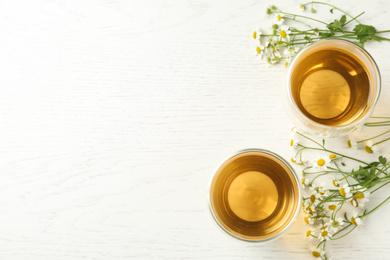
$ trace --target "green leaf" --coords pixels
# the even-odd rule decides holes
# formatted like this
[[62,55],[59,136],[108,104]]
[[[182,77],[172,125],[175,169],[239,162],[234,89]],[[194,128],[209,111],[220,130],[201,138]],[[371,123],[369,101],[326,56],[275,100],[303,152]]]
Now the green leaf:
[[346,15],[342,15],[340,19],[341,20],[336,20],[336,19],[331,23],[328,24],[327,27],[332,32],[340,32],[344,33],[343,26],[345,25],[346,21]]
[[381,156],[379,156],[379,161],[382,165],[386,165],[387,161],[387,159],[385,157]]
[[333,13],[333,9],[334,8],[330,9],[330,13],[334,14]]
[[344,162],[341,162],[342,167],[343,166],[346,166]]
[[347,217],[347,212],[345,212],[344,215],[345,220],[348,222],[349,222],[349,219]]
[[325,139],[322,140],[322,145],[325,146]]
[[340,17],[340,21],[344,27],[345,24],[347,19],[346,16],[347,15],[342,15],[341,19]]
[[355,26],[355,27],[353,30],[356,34],[357,39],[362,46],[364,46],[364,43],[370,40],[375,40],[379,41],[381,40],[377,37],[375,35],[377,31],[375,27],[369,25],[359,24]]

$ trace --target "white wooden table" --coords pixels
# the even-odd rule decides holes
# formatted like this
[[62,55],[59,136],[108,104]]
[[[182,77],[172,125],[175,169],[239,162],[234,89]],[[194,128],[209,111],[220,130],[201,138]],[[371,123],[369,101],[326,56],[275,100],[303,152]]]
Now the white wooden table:
[[[303,222],[299,219],[286,234],[276,241],[265,244],[253,244],[234,240],[219,230],[209,214],[206,201],[207,184],[214,169],[223,158],[241,149],[253,147],[269,149],[287,158],[291,155],[289,144],[291,124],[282,107],[280,94],[286,74],[284,67],[259,63],[253,55],[254,49],[252,31],[257,25],[267,29],[271,22],[264,13],[268,4],[277,4],[281,9],[298,12],[298,2],[288,1],[163,1],[39,1],[4,1],[0,3],[0,130],[0,259],[12,260],[71,259],[105,260],[120,259],[311,259],[304,237]],[[367,218],[366,225],[346,238],[334,243],[331,251],[336,259],[389,259],[390,204],[386,204],[380,211]],[[367,11],[359,21],[376,26],[380,30],[390,29],[388,21],[390,6],[386,1],[347,0],[341,5],[354,14]],[[366,48],[376,60],[382,72],[383,86],[381,97],[375,115],[390,115],[390,42],[366,44]],[[318,18],[331,20],[327,9],[320,7]],[[389,186],[376,198],[377,203],[390,194]],[[336,147],[341,142],[333,141]]]

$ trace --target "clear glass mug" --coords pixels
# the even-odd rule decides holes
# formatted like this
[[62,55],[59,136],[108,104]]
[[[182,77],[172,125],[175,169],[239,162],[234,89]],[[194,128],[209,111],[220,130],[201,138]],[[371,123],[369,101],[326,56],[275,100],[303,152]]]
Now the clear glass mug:
[[289,229],[299,213],[301,208],[302,196],[300,188],[299,178],[289,163],[280,156],[268,150],[254,148],[242,150],[225,159],[217,168],[211,177],[208,192],[208,203],[211,215],[222,230],[233,237],[243,241],[252,242],[266,242],[275,239],[284,233]]
[[285,109],[294,124],[305,132],[324,137],[340,137],[350,133],[362,126],[372,113],[379,98],[381,87],[381,76],[377,65],[372,57],[364,48],[350,41],[339,39],[325,39],[309,46],[297,54],[290,66],[287,78],[286,104]]

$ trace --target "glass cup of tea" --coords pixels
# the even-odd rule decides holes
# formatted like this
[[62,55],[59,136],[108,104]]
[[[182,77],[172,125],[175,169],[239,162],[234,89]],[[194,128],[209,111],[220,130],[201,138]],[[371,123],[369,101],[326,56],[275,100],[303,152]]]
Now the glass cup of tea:
[[308,133],[316,134],[322,137],[338,137],[346,135],[361,127],[370,116],[379,98],[381,87],[381,76],[377,65],[372,57],[364,48],[350,41],[339,39],[326,39],[313,44],[299,52],[289,67],[287,81],[287,111],[297,127]]
[[259,149],[248,149],[240,151],[222,162],[214,173],[209,184],[208,200],[210,211],[216,222],[225,232],[232,236],[241,240],[253,242],[264,242],[274,239],[284,233],[292,224],[299,213],[301,204],[301,195],[298,177],[292,167],[280,156],[270,151]]

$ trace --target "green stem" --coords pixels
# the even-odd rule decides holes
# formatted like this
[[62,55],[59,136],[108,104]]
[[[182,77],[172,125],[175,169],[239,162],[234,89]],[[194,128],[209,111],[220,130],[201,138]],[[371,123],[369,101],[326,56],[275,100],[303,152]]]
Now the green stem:
[[284,17],[284,18],[292,20],[300,23],[305,25],[310,28],[311,28],[313,27],[308,24],[302,21],[295,19],[295,17],[292,18],[288,17]]
[[[320,4],[329,6],[337,10],[338,10],[343,13],[347,15],[352,18],[353,18],[353,16],[341,9],[333,5],[326,3],[314,1],[312,1],[310,2],[302,5],[306,5],[311,3],[314,4],[314,3],[316,4]],[[357,23],[361,24],[357,19],[356,22],[359,22]]]
[[[332,240],[337,240],[343,237],[344,237],[353,231],[357,226],[354,226],[351,230],[339,237],[335,238],[329,238]],[[349,224],[349,225],[342,229],[343,230],[348,227],[352,225],[353,224]],[[335,233],[336,234],[339,232]]]
[[296,133],[309,140],[315,143],[324,149],[325,149],[325,147],[316,141],[298,132],[296,132]]
[[[326,25],[328,24],[324,22],[313,18],[301,15],[291,13],[283,12],[279,10],[281,12],[278,12],[286,15],[294,16],[293,17],[294,20],[296,18],[294,17],[299,17],[307,19],[321,23]],[[275,13],[277,12],[272,12]]]
[[377,36],[375,36],[375,39],[379,40],[390,41],[390,39],[388,38]]
[[344,26],[355,20],[359,17],[365,13],[366,12],[362,12],[362,13],[357,16],[356,16],[349,21],[344,24]]
[[389,184],[390,184],[390,180],[389,182],[387,182],[379,187],[370,192],[372,194],[383,187]]
[[359,143],[371,140],[372,139],[374,139],[383,135],[390,132],[390,130],[386,131],[376,136],[366,139],[359,141],[356,142]]
[[[305,149],[316,150],[323,151],[335,154],[336,155],[338,155],[355,161],[358,162],[368,165],[369,165],[369,164],[365,162],[355,158],[350,157],[340,153],[334,152],[336,151],[329,150],[325,148],[321,149],[319,148],[309,147],[305,147]],[[299,145],[303,147],[305,146]]]
[[364,218],[366,217],[377,209],[381,206],[388,200],[390,199],[390,196],[388,197],[382,202],[374,208],[360,217],[360,218]]
[[387,141],[390,140],[390,138],[387,138],[383,140],[373,144],[374,145],[378,145],[379,144]]

